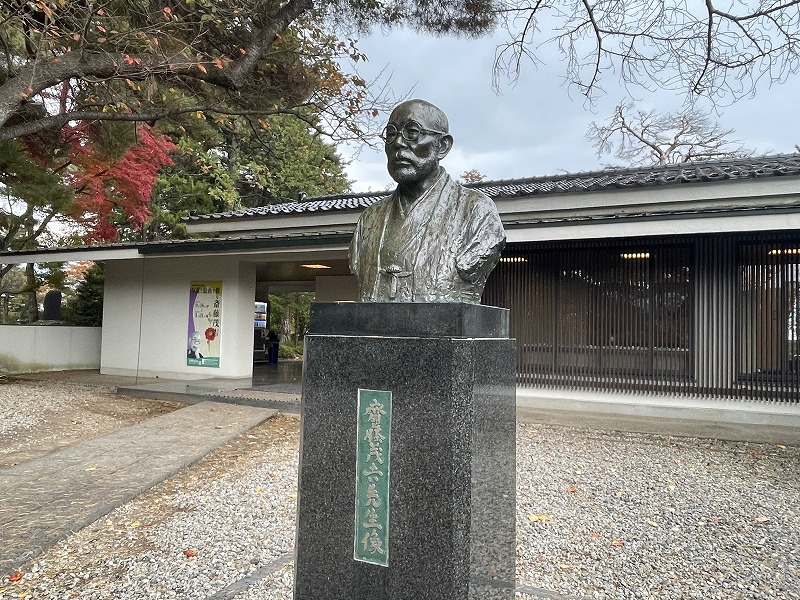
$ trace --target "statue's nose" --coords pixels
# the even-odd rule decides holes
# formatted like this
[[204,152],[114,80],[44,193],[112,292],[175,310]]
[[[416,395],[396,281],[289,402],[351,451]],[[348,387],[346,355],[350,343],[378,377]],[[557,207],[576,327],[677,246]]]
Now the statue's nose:
[[407,147],[408,145],[408,141],[403,137],[402,132],[398,132],[398,134],[397,134],[392,142],[393,145],[396,145],[402,147]]

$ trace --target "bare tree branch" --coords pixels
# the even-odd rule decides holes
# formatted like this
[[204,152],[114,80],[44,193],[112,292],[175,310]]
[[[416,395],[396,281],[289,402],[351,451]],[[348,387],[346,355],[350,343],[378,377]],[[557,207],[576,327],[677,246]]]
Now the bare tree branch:
[[[510,41],[501,46],[496,56],[495,78],[520,72],[523,57],[536,60],[536,48],[554,43],[566,61],[568,82],[590,99],[596,98],[605,77],[612,73],[626,85],[679,90],[690,98],[704,96],[716,101],[732,100],[752,93],[761,79],[770,84],[782,82],[800,71],[800,0],[745,0],[720,8],[711,0],[705,0],[702,8],[689,0],[579,0],[530,4],[525,0],[503,0],[497,12],[510,35]],[[552,23],[553,35],[545,34],[539,39],[526,24],[532,21]]]
[[719,158],[751,156],[753,152],[746,149],[736,140],[729,137],[735,132],[731,129],[724,129],[706,115],[696,110],[690,109],[680,113],[660,115],[652,111],[647,113],[636,109],[632,103],[618,105],[613,115],[605,124],[592,123],[586,136],[597,150],[598,157],[610,154],[633,166],[660,165]]

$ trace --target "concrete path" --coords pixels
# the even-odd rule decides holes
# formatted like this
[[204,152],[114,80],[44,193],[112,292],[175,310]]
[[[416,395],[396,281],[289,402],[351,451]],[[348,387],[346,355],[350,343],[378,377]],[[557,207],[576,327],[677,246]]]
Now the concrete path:
[[0,471],[0,573],[10,572],[40,554],[60,540],[84,527],[201,458],[234,437],[276,414],[276,410],[205,401],[143,422],[19,465]]
[[[717,400],[688,397],[660,397],[649,394],[602,393],[517,387],[517,421],[630,432],[800,446],[800,403]],[[237,380],[226,379],[180,380],[149,379],[99,374],[96,370],[30,374],[17,376],[26,379],[47,380],[53,378],[81,383],[98,384],[116,387],[118,392],[125,395],[190,403],[214,401],[266,408],[275,408],[282,412],[301,413],[302,361],[282,361],[277,365],[255,365],[253,377]]]

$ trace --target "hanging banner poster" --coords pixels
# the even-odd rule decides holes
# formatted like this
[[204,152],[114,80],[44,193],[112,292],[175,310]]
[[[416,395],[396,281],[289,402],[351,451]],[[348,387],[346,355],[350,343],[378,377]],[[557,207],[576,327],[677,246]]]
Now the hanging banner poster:
[[392,391],[358,389],[357,435],[354,559],[360,561],[387,567],[389,562],[389,509],[390,505],[389,490],[390,472]]
[[188,328],[187,343],[187,366],[214,367],[218,368],[220,364],[220,333],[222,281],[195,281],[190,283]]

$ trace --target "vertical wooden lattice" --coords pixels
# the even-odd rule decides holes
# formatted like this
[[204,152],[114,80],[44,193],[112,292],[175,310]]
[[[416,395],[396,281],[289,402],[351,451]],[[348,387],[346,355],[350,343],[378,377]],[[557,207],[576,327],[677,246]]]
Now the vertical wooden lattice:
[[518,385],[534,386],[796,402],[800,399],[800,293],[800,236],[764,241],[756,236],[721,236],[593,242],[509,244],[484,293],[484,303],[511,308],[511,330],[518,343]]

